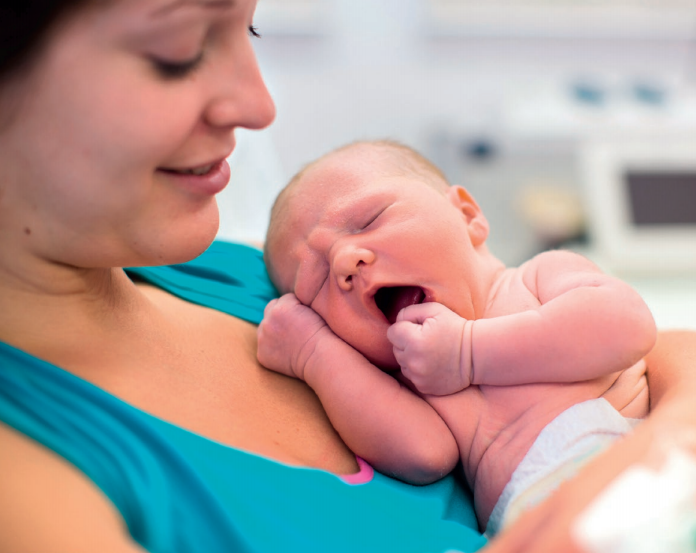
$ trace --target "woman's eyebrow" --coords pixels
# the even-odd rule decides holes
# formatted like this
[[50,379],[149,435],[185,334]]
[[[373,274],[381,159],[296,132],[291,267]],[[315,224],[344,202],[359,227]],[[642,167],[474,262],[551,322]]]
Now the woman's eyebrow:
[[199,6],[204,8],[225,9],[233,7],[237,0],[172,0],[171,2],[159,7],[150,14],[150,17],[155,18],[164,16],[175,10],[187,5]]

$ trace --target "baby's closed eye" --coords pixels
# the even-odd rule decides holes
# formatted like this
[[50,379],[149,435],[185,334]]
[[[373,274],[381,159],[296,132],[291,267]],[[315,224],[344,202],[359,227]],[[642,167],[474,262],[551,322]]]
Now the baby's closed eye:
[[375,221],[383,214],[387,207],[383,207],[374,213],[368,218],[366,220],[360,227],[360,230],[365,230],[375,223]]

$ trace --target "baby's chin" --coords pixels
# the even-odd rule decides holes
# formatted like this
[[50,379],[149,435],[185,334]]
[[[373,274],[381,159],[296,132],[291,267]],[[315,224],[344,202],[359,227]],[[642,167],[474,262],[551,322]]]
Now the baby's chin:
[[373,351],[362,351],[358,348],[356,348],[373,364],[385,372],[391,373],[399,370],[400,367],[394,356],[392,344],[388,343],[388,347],[380,348]]
[[352,327],[349,331],[334,324],[334,321],[327,321],[328,326],[342,339],[366,358],[371,363],[386,372],[392,372],[401,369],[395,358],[392,345],[387,338],[387,324],[383,325],[384,328],[370,326],[366,326],[358,328]]

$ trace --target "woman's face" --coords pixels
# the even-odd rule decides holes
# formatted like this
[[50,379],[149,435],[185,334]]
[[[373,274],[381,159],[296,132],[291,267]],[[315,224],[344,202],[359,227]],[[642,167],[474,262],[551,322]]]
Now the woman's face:
[[230,172],[224,160],[234,150],[234,127],[259,129],[271,123],[275,109],[261,78],[252,48],[250,31],[256,0],[116,0],[87,8],[70,17],[52,34],[45,50],[27,73],[0,85],[0,248],[11,245],[49,260],[79,267],[102,267],[183,262],[206,249],[218,229],[218,213],[214,195],[225,187]]

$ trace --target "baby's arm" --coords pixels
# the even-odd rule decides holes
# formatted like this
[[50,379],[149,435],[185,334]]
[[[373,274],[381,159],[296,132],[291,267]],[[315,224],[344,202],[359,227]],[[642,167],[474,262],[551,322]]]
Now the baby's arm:
[[588,259],[565,250],[542,253],[521,267],[523,282],[542,304],[536,309],[495,318],[474,321],[472,332],[472,381],[477,384],[512,385],[539,382],[572,382],[588,380],[626,369],[642,359],[653,348],[656,338],[656,326],[649,309],[639,294],[626,283],[603,273]]
[[603,273],[587,259],[569,252],[556,251],[543,253],[521,267],[523,283],[538,299],[541,305],[537,308],[493,318],[465,320],[440,304],[430,303],[411,306],[403,309],[388,334],[403,372],[422,393],[443,395],[456,392],[472,384],[511,385],[545,382],[572,382],[592,379],[628,368],[649,352],[655,342],[656,328],[650,311],[640,296],[627,284]]
[[366,460],[378,470],[415,484],[424,484],[439,479],[452,470],[458,460],[458,450],[453,436],[443,421],[427,403],[402,384],[367,361],[363,356],[333,333],[319,315],[299,302],[291,293],[268,304],[258,331],[258,358],[261,364],[275,371],[304,380],[317,394],[333,425],[353,452]]

